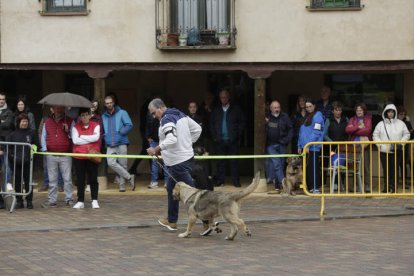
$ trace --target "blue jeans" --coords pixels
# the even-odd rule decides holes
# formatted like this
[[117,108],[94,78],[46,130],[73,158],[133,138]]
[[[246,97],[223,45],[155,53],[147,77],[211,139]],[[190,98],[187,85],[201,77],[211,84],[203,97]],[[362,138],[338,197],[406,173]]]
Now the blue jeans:
[[[277,157],[279,158],[270,158],[271,162],[270,166],[273,174],[275,178],[275,184],[278,188],[281,184],[284,177],[284,170],[285,158],[281,157]],[[286,154],[286,148],[284,145],[278,144],[274,144],[272,145],[268,145],[266,149],[268,154]]]
[[[1,155],[0,158],[1,165],[2,167],[3,177],[2,190],[5,191],[6,183],[12,183],[12,173],[11,166],[13,166],[13,163],[10,163],[10,160],[5,155]],[[3,173],[6,172],[5,174]]]
[[271,158],[266,158],[265,161],[265,171],[266,179],[267,181],[271,181],[275,179],[275,174],[272,168],[273,168],[272,162]]
[[[158,180],[159,164],[158,166],[157,159],[153,158],[151,161],[151,182],[157,182]],[[166,166],[164,166],[164,180],[166,184],[168,180],[168,170]],[[153,141],[149,144],[151,145],[149,146],[154,148],[159,145],[159,142]]]
[[316,189],[320,189],[321,185],[321,169],[320,159],[321,153],[318,151],[309,151],[306,155],[307,160],[306,169],[306,182],[308,191],[314,190]]
[[172,223],[176,223],[178,219],[179,207],[179,200],[174,200],[172,196],[172,192],[175,186],[176,182],[182,181],[189,185],[194,187],[193,180],[191,175],[194,159],[190,157],[190,159],[181,163],[168,167],[168,172],[170,176],[167,181],[168,203],[168,221]]

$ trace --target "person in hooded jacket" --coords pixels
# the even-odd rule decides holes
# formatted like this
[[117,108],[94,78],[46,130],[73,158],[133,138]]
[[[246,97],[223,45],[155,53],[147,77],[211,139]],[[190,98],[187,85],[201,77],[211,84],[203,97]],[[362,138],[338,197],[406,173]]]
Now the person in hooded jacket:
[[[393,104],[387,104],[383,111],[382,116],[383,120],[378,123],[375,128],[373,134],[373,141],[408,141],[410,138],[410,133],[404,122],[397,118],[397,107]],[[401,147],[401,144],[398,143],[394,144],[377,144],[380,151],[380,159],[383,170],[384,182],[382,193],[394,193],[397,187],[396,178],[395,158],[399,158],[402,153],[395,149]]]
[[[321,112],[316,110],[316,102],[309,98],[305,100],[305,107],[308,114],[304,123],[301,127],[299,131],[298,146],[298,153],[302,154],[304,148],[307,143],[312,142],[322,142],[324,135],[324,118]],[[321,145],[312,145],[307,148],[307,152],[306,156],[307,160],[306,171],[306,182],[308,191],[312,193],[319,193],[319,191],[321,184],[320,157]]]
[[[8,152],[9,164],[15,164],[14,168],[15,182],[15,191],[21,194],[23,185],[26,192],[26,194],[29,190],[30,180],[30,162],[31,156],[30,152],[31,148],[27,146],[17,145],[8,148],[9,150]],[[23,143],[36,144],[36,136],[35,131],[29,128],[30,117],[24,113],[20,113],[16,118],[16,130],[9,134],[6,138],[6,142],[18,142]],[[33,191],[32,189],[26,197],[26,207],[29,209],[33,209],[32,199],[33,197]],[[16,196],[17,202],[16,209],[24,208],[23,196]]]

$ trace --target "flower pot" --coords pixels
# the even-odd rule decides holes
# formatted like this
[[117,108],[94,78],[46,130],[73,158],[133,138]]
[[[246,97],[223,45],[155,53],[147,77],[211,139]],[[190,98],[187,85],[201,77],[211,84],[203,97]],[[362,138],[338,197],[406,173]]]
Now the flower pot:
[[219,45],[229,45],[230,38],[230,34],[228,33],[217,33],[217,37],[218,39]]
[[200,31],[200,38],[202,45],[217,45],[218,43],[216,36],[216,32],[213,30],[203,30],[205,31]]
[[188,36],[186,33],[181,33],[183,34],[180,34],[178,39],[179,43],[179,46],[187,46],[187,42]]
[[179,34],[173,33],[169,33],[167,36],[167,45],[170,46],[178,46],[178,40]]
[[168,35],[166,34],[163,34],[159,35],[159,45],[160,47],[164,47],[168,45]]

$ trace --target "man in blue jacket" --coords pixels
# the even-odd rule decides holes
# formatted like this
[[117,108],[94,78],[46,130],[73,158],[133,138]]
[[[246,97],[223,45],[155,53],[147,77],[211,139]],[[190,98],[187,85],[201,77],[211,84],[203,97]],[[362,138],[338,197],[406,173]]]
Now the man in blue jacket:
[[[293,126],[291,121],[289,117],[285,112],[281,112],[281,107],[279,101],[272,101],[270,105],[270,114],[266,118],[266,150],[268,154],[286,154],[286,148],[288,143],[292,140],[293,134]],[[285,158],[282,158],[271,158],[271,166],[272,174],[275,178],[275,190],[278,194],[281,189],[282,181],[284,177],[284,170]]]
[[[115,155],[127,155],[127,147],[129,143],[128,137],[128,133],[132,130],[133,126],[132,122],[127,112],[118,106],[115,101],[114,96],[108,94],[105,98],[105,103],[106,111],[103,113],[102,118],[104,129],[104,138],[107,148],[107,154]],[[127,167],[127,158],[122,158],[112,157],[107,159],[108,165],[119,177],[119,192],[125,192],[125,181],[128,181],[134,191],[135,187],[135,175],[129,173]]]

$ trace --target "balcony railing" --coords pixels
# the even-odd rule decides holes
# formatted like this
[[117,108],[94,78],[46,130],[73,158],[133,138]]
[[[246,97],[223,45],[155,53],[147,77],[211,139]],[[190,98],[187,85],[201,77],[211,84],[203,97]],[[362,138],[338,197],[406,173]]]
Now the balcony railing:
[[235,0],[156,0],[156,45],[158,49],[167,50],[200,49],[236,49],[235,37],[236,35],[235,18]]

